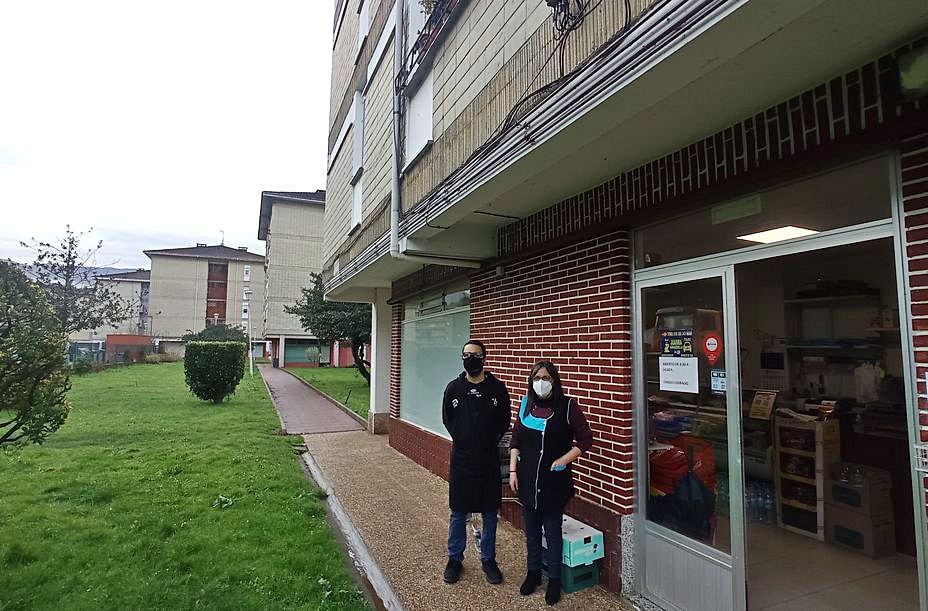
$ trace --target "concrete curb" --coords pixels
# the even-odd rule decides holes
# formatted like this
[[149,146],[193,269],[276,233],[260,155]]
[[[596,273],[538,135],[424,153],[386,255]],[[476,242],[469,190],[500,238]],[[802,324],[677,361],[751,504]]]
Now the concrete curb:
[[349,547],[361,569],[386,609],[390,611],[405,611],[400,602],[388,579],[381,570],[378,564],[331,487],[327,481],[321,469],[309,451],[301,454],[304,462],[316,484],[327,494],[327,502]]
[[346,406],[329,395],[322,391],[294,373],[284,368],[279,368],[280,371],[283,371],[295,378],[306,386],[319,394],[353,418],[363,426],[366,431],[368,428],[368,421],[364,419]]

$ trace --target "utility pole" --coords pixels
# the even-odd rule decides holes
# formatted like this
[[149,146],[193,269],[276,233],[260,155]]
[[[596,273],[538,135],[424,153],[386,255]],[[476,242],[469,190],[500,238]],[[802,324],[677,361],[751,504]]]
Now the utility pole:
[[246,286],[243,292],[243,299],[244,309],[248,314],[246,321],[247,328],[246,332],[248,337],[248,344],[247,348],[248,352],[249,368],[249,373],[251,377],[253,377],[254,369],[254,359],[252,346],[253,342],[252,332],[250,300],[251,289]]

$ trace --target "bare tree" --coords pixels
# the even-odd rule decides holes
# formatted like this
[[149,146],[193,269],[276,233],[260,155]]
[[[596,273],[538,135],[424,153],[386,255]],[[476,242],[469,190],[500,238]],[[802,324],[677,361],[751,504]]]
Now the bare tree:
[[34,250],[35,258],[28,270],[30,274],[44,289],[60,321],[64,334],[107,326],[117,326],[132,316],[132,306],[122,298],[106,283],[96,283],[97,257],[103,245],[102,240],[88,248],[82,248],[81,242],[91,231],[76,233],[67,225],[65,235],[55,244],[39,241],[34,238],[28,242],[21,242],[21,246]]

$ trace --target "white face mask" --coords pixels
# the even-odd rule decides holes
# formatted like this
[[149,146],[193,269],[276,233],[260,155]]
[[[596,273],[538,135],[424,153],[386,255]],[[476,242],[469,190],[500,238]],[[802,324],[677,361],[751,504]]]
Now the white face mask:
[[533,380],[533,389],[537,396],[542,399],[546,399],[551,395],[553,388],[552,382],[545,380]]

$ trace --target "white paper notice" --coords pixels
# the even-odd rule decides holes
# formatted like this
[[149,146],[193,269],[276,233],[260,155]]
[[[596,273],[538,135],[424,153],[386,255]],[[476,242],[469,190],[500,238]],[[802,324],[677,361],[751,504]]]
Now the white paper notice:
[[667,357],[661,356],[659,360],[660,374],[660,390],[664,391],[679,392],[694,394],[699,394],[698,358],[690,357]]

